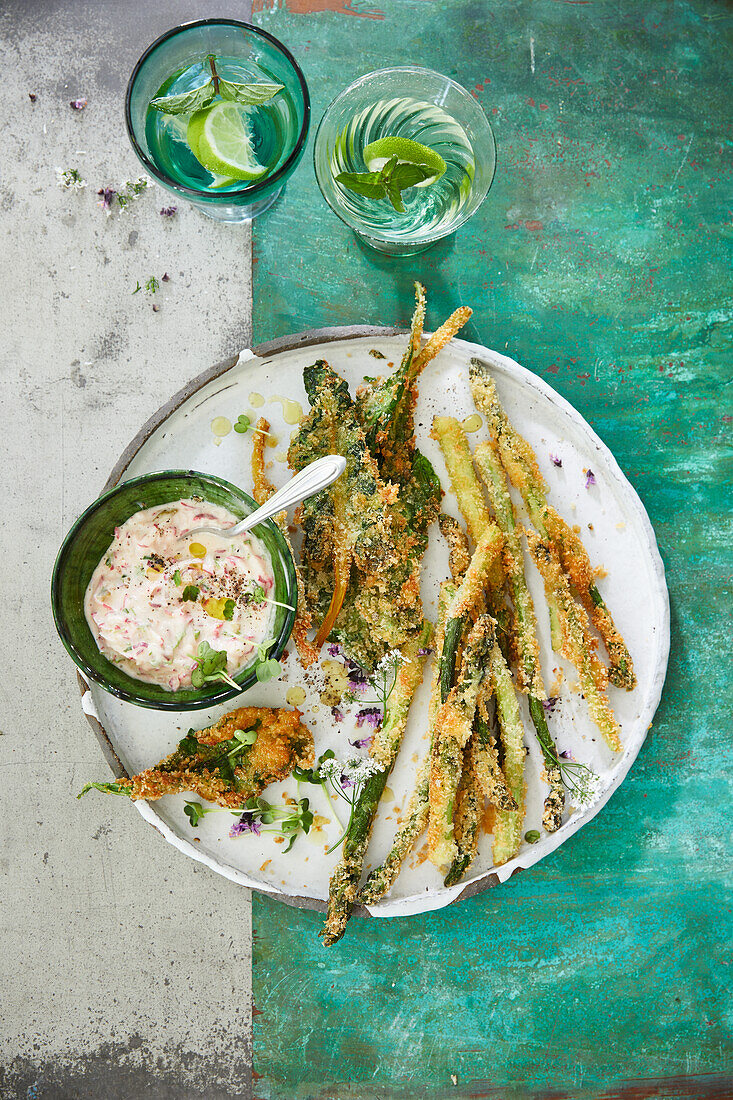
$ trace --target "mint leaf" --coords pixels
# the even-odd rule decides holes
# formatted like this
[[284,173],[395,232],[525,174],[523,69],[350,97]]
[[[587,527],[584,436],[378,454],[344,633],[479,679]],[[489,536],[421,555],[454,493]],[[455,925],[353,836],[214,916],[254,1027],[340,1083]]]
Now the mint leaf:
[[181,586],[182,582],[181,572],[177,569],[173,572],[173,581],[176,586]]
[[185,93],[175,95],[158,97],[151,100],[149,106],[161,112],[175,115],[180,114],[192,113],[208,105],[213,101],[215,93],[213,81],[209,80],[208,82]]
[[410,163],[401,163],[396,165],[390,176],[390,181],[391,185],[402,190],[420,183],[436,174],[423,166]]
[[335,177],[336,181],[346,188],[366,197],[378,199],[384,198],[386,194],[385,188],[379,173],[372,172],[364,173],[348,173],[344,172]]
[[231,621],[233,618],[234,613],[236,606],[236,602],[230,598],[225,601],[223,612],[224,620]]
[[335,176],[335,180],[343,186],[365,197],[375,199],[388,199],[397,213],[405,213],[405,207],[400,193],[404,190],[428,179],[435,174],[424,166],[410,162],[399,162],[397,155],[393,155],[378,172],[352,173],[344,172]]
[[284,88],[283,84],[265,83],[245,83],[229,82],[219,77],[218,90],[223,99],[237,102],[246,105],[259,105],[268,101]]
[[194,601],[198,598],[199,592],[199,587],[194,585],[188,585],[183,588],[182,599],[185,602],[190,601]]
[[389,184],[386,184],[386,193],[394,209],[399,213],[405,213],[406,209],[402,201],[400,189]]

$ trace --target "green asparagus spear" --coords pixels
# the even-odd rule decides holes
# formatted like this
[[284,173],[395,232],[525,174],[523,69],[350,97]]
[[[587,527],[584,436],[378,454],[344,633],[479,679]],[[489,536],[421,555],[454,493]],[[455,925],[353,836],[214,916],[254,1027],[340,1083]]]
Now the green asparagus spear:
[[517,805],[517,810],[498,809],[496,813],[492,853],[495,865],[503,864],[516,855],[520,847],[525,808],[525,788],[524,771],[525,751],[523,738],[524,732],[517,699],[511,675],[497,642],[493,627],[493,622],[489,620],[491,627],[489,634],[489,667],[491,682],[496,699],[499,724],[504,750],[504,771],[509,789]]
[[444,885],[448,887],[457,884],[469,868],[476,856],[483,804],[483,793],[478,777],[478,762],[479,748],[477,735],[475,729],[463,752],[463,767],[456,802],[456,811],[454,817],[454,830],[457,853],[444,879]]
[[517,811],[518,806],[509,788],[500,765],[497,746],[488,712],[489,702],[495,710],[495,701],[491,695],[490,683],[485,682],[480,692],[475,722],[475,732],[477,736],[478,746],[476,761],[476,769],[478,778],[487,800],[498,809]]
[[524,568],[524,558],[517,529],[515,513],[500,458],[492,444],[484,442],[475,449],[474,462],[487,491],[498,525],[504,537],[503,555],[505,571],[509,581],[513,599],[519,686],[529,694],[530,713],[544,757],[546,775],[550,790],[545,800],[543,823],[551,833],[561,826],[565,796],[554,742],[549,731],[541,701],[546,697],[541,671],[534,605],[527,585]]
[[448,604],[455,593],[455,585],[447,581],[442,584],[438,602],[438,617],[434,640],[434,668],[429,713],[429,740],[428,749],[418,769],[414,788],[408,807],[405,819],[395,835],[391,850],[383,863],[371,871],[359,895],[359,901],[365,905],[375,904],[393,885],[405,859],[428,823],[430,762],[435,719],[440,705],[440,688],[439,669],[444,640],[445,618]]
[[432,626],[426,622],[420,634],[406,645],[404,651],[405,663],[400,667],[395,684],[389,697],[382,728],[375,734],[370,755],[380,764],[380,771],[367,780],[357,801],[348,835],[343,843],[340,861],[330,879],[328,912],[325,926],[321,934],[324,944],[328,946],[338,941],[344,933],[357,893],[367,847],[378,805],[396,758],[404,733],[413,696],[422,678],[425,654],[420,652],[430,645]]
[[454,832],[454,810],[461,773],[463,748],[471,736],[479,689],[485,674],[490,639],[493,635],[492,619],[482,615],[476,622],[469,636],[463,656],[460,676],[441,708],[436,719],[430,778],[430,816],[428,834],[429,856],[437,868],[447,871],[458,853]]
[[553,543],[541,540],[536,534],[529,532],[528,537],[530,552],[543,578],[547,594],[552,594],[559,611],[562,634],[562,654],[575,665],[578,671],[581,687],[592,717],[607,743],[615,751],[621,751],[619,728],[605,692],[607,676],[606,670],[594,653],[588,633],[585,612],[574,601],[567,578],[561,566],[559,557]]
[[[552,538],[564,569],[569,576],[574,589],[604,641],[610,660],[609,679],[618,686],[633,690],[636,684],[631,656],[597,587],[587,553],[579,538],[547,503],[547,487],[529,443],[513,428],[499,400],[493,380],[482,362],[475,358],[471,360],[470,381],[475,404],[487,419],[489,429],[495,436],[504,466],[513,484],[521,493],[533,524],[542,539]],[[553,633],[553,648],[558,649],[559,635],[555,621]]]

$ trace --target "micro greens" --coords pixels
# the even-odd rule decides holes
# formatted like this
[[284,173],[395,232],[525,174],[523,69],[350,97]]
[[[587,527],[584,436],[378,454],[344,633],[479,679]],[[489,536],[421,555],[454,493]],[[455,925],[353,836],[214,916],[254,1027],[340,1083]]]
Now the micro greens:
[[160,285],[158,279],[154,276],[150,276],[145,284],[145,288],[148,293],[154,294],[159,289]]
[[120,786],[119,782],[90,782],[85,785],[81,791],[76,797],[79,799],[92,788],[103,792],[130,797],[131,792],[130,788]]
[[182,582],[181,572],[177,569],[173,572],[173,581],[176,586],[181,586]]
[[380,199],[388,199],[397,213],[405,213],[405,207],[401,195],[402,191],[434,176],[435,172],[425,166],[399,160],[398,155],[393,155],[384,165],[379,172],[354,173],[346,172],[339,173],[335,178],[338,183],[350,190],[369,198]]
[[[188,818],[192,828],[196,828],[205,815],[212,813],[229,812],[239,819],[230,829],[230,836],[235,837],[249,831],[259,836],[262,832],[275,833],[284,837],[291,837],[283,852],[291,850],[296,838],[301,832],[307,834],[312,826],[314,815],[310,808],[308,798],[301,798],[293,805],[281,806],[271,803],[261,797],[252,796],[238,810],[226,810],[215,807],[205,807],[199,802],[185,802],[184,813]],[[261,828],[273,824],[274,828]]]
[[536,830],[529,830],[524,834],[524,838],[528,843],[533,844],[537,843],[541,838],[540,832]]
[[233,619],[234,612],[236,607],[236,603],[234,599],[226,598],[222,612],[225,620],[230,621]]
[[272,437],[272,433],[256,427],[251,427],[251,418],[245,414],[240,414],[237,419],[236,423],[233,425],[234,431],[240,434],[244,434],[251,429],[251,430],[263,435],[270,437]]
[[247,106],[259,105],[272,99],[284,86],[280,84],[262,82],[258,83],[241,83],[227,81],[217,73],[215,55],[209,54],[204,59],[203,64],[208,64],[211,72],[211,79],[185,93],[156,97],[150,101],[150,108],[169,114],[190,114],[210,105],[217,94],[223,99],[237,102]]
[[196,688],[203,687],[206,682],[213,682],[219,680],[223,680],[238,691],[242,691],[240,687],[228,674],[226,670],[227,660],[227,651],[216,651],[204,640],[199,646],[197,653],[198,659],[197,664],[191,675],[192,685]]

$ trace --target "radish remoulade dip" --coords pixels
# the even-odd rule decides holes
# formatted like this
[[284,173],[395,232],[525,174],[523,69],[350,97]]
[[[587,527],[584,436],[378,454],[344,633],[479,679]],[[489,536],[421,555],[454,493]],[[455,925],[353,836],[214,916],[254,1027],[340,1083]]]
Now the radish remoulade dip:
[[95,569],[85,593],[84,612],[96,644],[104,656],[132,677],[175,691],[190,686],[202,643],[226,654],[226,671],[230,676],[251,662],[267,639],[272,616],[275,580],[270,555],[260,540],[250,532],[229,539],[211,534],[186,536],[203,525],[226,529],[239,521],[225,508],[199,499],[184,499],[136,512],[115,530],[113,541]]

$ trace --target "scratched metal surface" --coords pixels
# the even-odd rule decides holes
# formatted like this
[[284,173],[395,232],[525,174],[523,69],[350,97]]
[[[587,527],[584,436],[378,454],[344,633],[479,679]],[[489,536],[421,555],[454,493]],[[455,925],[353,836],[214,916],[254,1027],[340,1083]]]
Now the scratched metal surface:
[[362,251],[321,201],[306,157],[281,202],[254,227],[254,338],[261,341],[317,324],[407,323],[415,275],[431,289],[431,324],[461,301],[476,308],[467,337],[503,350],[547,379],[579,409],[611,447],[650,511],[665,561],[672,600],[673,640],[667,687],[653,728],[634,770],[601,816],[557,854],[498,889],[442,912],[400,921],[353,921],[345,941],[326,952],[317,938],[321,917],[254,898],[255,1096],[267,1100],[481,1097],[731,1097],[733,1082],[723,946],[730,934],[728,812],[731,753],[723,620],[728,609],[730,466],[725,466],[730,417],[724,402],[730,371],[731,302],[724,282],[731,260],[730,6],[710,3],[491,2],[403,0],[286,0],[259,8],[258,22],[286,41],[305,67],[317,121],[331,97],[358,73],[393,62],[430,64],[473,89],[495,125],[498,175],[485,206],[455,239],[412,261],[387,261]]

